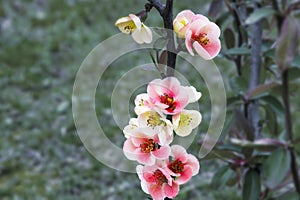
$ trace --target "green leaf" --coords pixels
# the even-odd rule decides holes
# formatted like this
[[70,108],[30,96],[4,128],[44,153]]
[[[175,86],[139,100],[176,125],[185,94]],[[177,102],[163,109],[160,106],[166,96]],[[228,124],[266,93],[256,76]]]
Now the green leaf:
[[225,42],[227,49],[231,49],[234,48],[235,44],[235,36],[233,31],[231,30],[233,29],[227,28],[223,31],[225,32],[223,34]]
[[231,179],[235,178],[235,172],[227,166],[224,166],[217,170],[217,171],[214,175],[214,176],[211,183],[212,187],[215,188],[215,189],[224,187]]
[[251,14],[250,15],[245,21],[245,23],[249,25],[250,24],[252,24],[266,17],[274,14],[276,12],[271,8],[261,8],[259,9],[258,9]]
[[266,119],[265,120],[268,128],[271,134],[272,135],[274,136],[278,136],[278,130],[277,117],[276,113],[269,105],[265,105],[264,107],[266,112],[266,117],[265,117]]
[[289,81],[298,80],[299,77],[300,79],[300,68],[293,67],[291,68],[290,68],[288,73],[289,75]]
[[254,139],[254,129],[249,120],[247,119],[246,118],[242,112],[238,110],[235,110],[235,115],[237,126],[238,126],[240,130],[244,131],[246,135],[246,138],[251,141],[255,140]]
[[289,170],[290,162],[290,156],[289,152],[286,149],[280,148],[276,150],[267,158],[267,159],[263,165],[263,176],[265,180],[265,184],[271,189],[275,187],[281,183],[287,174]]
[[235,77],[229,80],[231,81],[229,82],[232,89],[236,94],[240,94],[239,95],[244,93],[244,91],[247,91],[248,85],[246,80],[242,77]]
[[255,170],[253,169],[249,169],[246,174],[244,179],[242,195],[243,196],[243,200],[258,200],[259,198],[261,186],[260,177],[259,173]]
[[240,47],[236,48],[232,48],[226,51],[225,53],[228,55],[244,55],[249,54],[251,53],[250,49],[243,47]]
[[276,61],[278,66],[283,73],[288,67],[288,66],[293,60],[297,52],[298,43],[299,31],[299,27],[298,20],[291,16],[287,16],[282,25],[280,35],[277,42],[278,42],[276,48]]
[[275,97],[271,95],[267,95],[269,96],[265,96],[259,99],[261,100],[271,107],[277,114],[282,114],[284,112],[284,108],[281,102]]
[[256,87],[250,90],[248,90],[244,96],[245,99],[248,100],[256,98],[268,92],[273,88],[280,85],[279,83],[275,82],[270,82],[272,83],[268,83],[259,85]]

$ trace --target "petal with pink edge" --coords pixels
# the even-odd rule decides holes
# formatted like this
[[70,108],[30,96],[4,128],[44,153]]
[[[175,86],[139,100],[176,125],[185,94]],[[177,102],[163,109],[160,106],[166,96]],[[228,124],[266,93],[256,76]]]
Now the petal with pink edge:
[[168,198],[173,198],[177,196],[179,191],[179,185],[173,182],[172,186],[168,185],[169,184],[164,184],[163,186],[163,190],[165,194]]
[[188,159],[186,163],[185,164],[190,166],[191,167],[193,176],[199,173],[200,167],[200,165],[198,159],[194,156],[190,154],[188,154],[187,157]]
[[171,148],[171,154],[174,158],[176,161],[178,158],[181,162],[185,163],[187,160],[187,155],[188,155],[184,147],[183,147],[179,145],[172,145]]
[[138,158],[136,158],[137,156],[135,152],[136,148],[132,143],[130,139],[127,139],[124,143],[123,148],[123,152],[127,159],[128,158],[130,160],[135,160]]
[[162,189],[162,186],[153,184],[148,184],[148,190],[153,199],[154,200],[163,200],[165,196]]
[[180,185],[187,183],[191,178],[193,173],[192,168],[189,166],[185,165],[184,168],[184,170],[181,174],[181,175],[174,181]]
[[171,150],[169,146],[161,146],[160,148],[156,150],[151,152],[154,157],[158,159],[167,159],[169,157]]
[[155,158],[149,153],[142,153],[141,151],[141,153],[137,155],[137,161],[142,164],[147,165],[149,165],[150,166],[155,164]]

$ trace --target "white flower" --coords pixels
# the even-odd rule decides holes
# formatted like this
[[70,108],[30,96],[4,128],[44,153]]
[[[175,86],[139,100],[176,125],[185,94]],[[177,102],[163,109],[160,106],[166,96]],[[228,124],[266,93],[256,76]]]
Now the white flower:
[[201,113],[195,110],[183,110],[182,112],[177,114],[173,116],[172,120],[175,133],[180,136],[185,137],[183,136],[188,136],[192,131],[195,128],[199,125],[202,119]]
[[138,43],[140,44],[147,43],[151,43],[152,39],[152,33],[150,29],[150,28],[143,24],[138,16],[131,14],[128,15],[130,16],[120,18],[115,22],[115,26],[117,26],[121,32],[125,33],[126,34],[131,34],[133,39]]

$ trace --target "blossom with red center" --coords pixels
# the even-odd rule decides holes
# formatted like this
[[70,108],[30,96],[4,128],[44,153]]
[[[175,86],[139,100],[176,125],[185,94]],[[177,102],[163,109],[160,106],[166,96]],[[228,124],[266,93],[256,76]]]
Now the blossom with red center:
[[188,103],[194,102],[198,100],[202,94],[198,94],[195,89],[190,89],[193,87],[187,87],[181,86],[180,82],[174,77],[168,77],[162,80],[160,79],[156,79],[152,81],[148,84],[147,91],[148,94],[151,102],[157,109],[165,114],[173,115],[181,112]]
[[171,152],[172,160],[168,162],[167,167],[168,174],[173,173],[175,174],[175,182],[180,185],[185,183],[189,181],[191,177],[197,174],[198,174],[200,167],[199,163],[196,157],[195,158],[192,154],[188,154],[184,148],[182,146],[178,145],[175,145],[171,146]]
[[166,163],[164,162],[156,162],[155,165],[151,166],[143,166],[139,165],[136,169],[139,177],[141,181],[141,185],[144,192],[151,195],[154,200],[162,200],[166,197],[170,198],[174,198],[178,194],[179,190],[179,186],[174,180],[172,177],[175,174],[171,172],[166,170]]
[[173,135],[169,135],[169,133],[165,138],[165,143],[162,143],[157,133],[153,129],[149,128],[136,128],[131,132],[127,139],[124,143],[123,147],[123,151],[125,155],[129,160],[133,160],[137,161],[142,164],[148,165],[152,165],[154,164],[156,160],[161,160],[166,159],[169,157],[170,153],[170,147],[169,145],[173,139]]
[[199,14],[195,14],[190,10],[183,10],[177,15],[173,22],[173,27],[174,31],[180,39],[181,38],[185,38],[186,31],[190,24],[191,23],[196,20],[199,19],[201,19],[208,22],[210,21],[204,16]]
[[219,28],[215,23],[211,22],[207,22],[206,20],[202,19],[199,18],[191,23],[187,29],[186,31],[185,40],[186,47],[188,51],[191,55],[194,55],[193,48],[195,49],[195,50],[203,59],[208,60],[213,59],[219,53],[221,48],[221,44],[219,38],[220,34],[220,30]]

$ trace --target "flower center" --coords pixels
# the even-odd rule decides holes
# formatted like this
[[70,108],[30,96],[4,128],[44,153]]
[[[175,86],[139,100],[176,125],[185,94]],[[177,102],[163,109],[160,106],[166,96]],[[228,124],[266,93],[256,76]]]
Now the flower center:
[[168,94],[165,94],[160,96],[161,103],[165,104],[169,106],[169,107],[165,109],[168,111],[174,111],[176,107],[176,104],[174,98],[169,96]]
[[196,41],[202,45],[206,45],[209,44],[209,40],[206,33],[200,33],[199,35],[195,35],[191,38],[195,41]]
[[192,120],[192,119],[189,115],[185,114],[181,114],[180,117],[179,126],[189,126],[191,124]]
[[156,144],[153,139],[148,139],[148,141],[146,141],[141,144],[140,145],[141,151],[144,153],[150,153],[150,152],[160,148],[160,146],[157,142]]
[[172,172],[177,173],[182,173],[184,170],[184,164],[179,160],[175,160],[171,162],[168,166],[168,167]]
[[165,125],[165,122],[161,120],[161,118],[159,114],[151,112],[149,112],[149,115],[147,121],[147,126],[154,128],[154,127],[162,125]]
[[168,181],[164,174],[159,170],[157,169],[153,174],[152,176],[154,179],[157,185],[162,185],[163,183],[167,183]]
[[136,26],[133,21],[130,21],[124,28],[125,31],[131,33],[136,29]]

